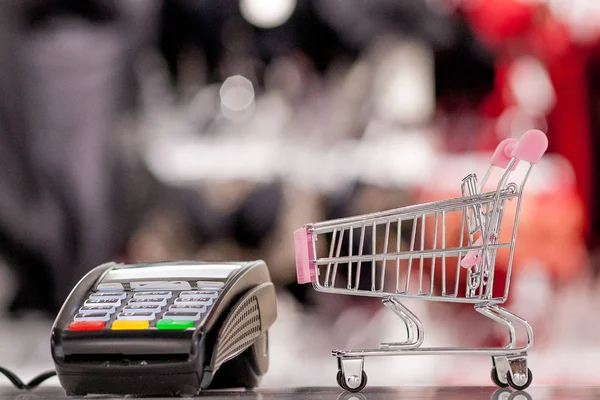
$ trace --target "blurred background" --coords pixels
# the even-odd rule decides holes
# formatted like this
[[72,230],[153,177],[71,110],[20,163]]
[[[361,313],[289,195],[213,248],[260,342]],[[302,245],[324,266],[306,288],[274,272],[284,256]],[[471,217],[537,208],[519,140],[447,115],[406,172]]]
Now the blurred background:
[[[537,127],[548,134],[550,148],[526,188],[507,307],[531,322],[537,339],[530,360],[535,384],[598,384],[597,366],[600,359],[599,279],[600,207],[600,1],[589,0],[0,0],[0,364],[28,377],[52,367],[47,336],[54,316],[74,284],[90,269],[109,260],[132,262],[191,259],[210,260],[266,260],[278,289],[279,318],[271,333],[272,365],[264,386],[335,386],[336,360],[329,354],[333,348],[377,347],[380,341],[402,340],[405,331],[401,322],[377,300],[317,294],[309,285],[296,285],[292,231],[308,223],[459,196],[461,178],[473,172],[484,174],[490,154],[501,140]],[[490,357],[398,357],[366,360],[369,385],[436,384],[489,384]],[[466,306],[408,301],[407,305],[425,322],[425,345],[502,345],[505,333]]]

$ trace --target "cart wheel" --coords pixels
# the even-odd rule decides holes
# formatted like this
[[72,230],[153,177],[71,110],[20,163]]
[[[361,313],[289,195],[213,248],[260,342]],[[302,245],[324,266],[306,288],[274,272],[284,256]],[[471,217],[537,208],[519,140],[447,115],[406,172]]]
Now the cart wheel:
[[367,383],[367,377],[366,373],[362,370],[362,377],[361,382],[358,387],[354,388],[351,388],[347,385],[346,380],[341,370],[338,370],[337,377],[336,377],[338,385],[343,389],[349,392],[353,392],[354,393],[359,392],[363,390]]
[[520,391],[524,390],[529,387],[532,382],[533,376],[531,371],[528,367],[528,376],[527,380],[523,385],[519,385],[514,382],[513,379],[512,373],[509,371],[507,374],[507,380],[509,385],[514,389]]
[[497,372],[496,367],[493,367],[491,371],[491,378],[494,383],[499,387],[501,388],[505,388],[509,386],[509,384],[508,383],[504,383],[500,381],[497,375]]
[[343,375],[342,371],[340,370],[339,369],[336,378],[336,380],[339,386],[343,388],[344,388]]

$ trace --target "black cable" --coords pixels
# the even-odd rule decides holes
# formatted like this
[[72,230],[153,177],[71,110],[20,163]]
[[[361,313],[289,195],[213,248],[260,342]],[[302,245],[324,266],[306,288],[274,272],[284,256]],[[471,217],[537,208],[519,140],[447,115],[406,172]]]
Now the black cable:
[[40,374],[32,379],[28,384],[28,389],[32,389],[36,387],[46,380],[52,377],[56,376],[56,371],[47,371],[41,374]]
[[26,384],[15,374],[11,371],[0,366],[0,373],[7,377],[12,384],[19,389],[24,390],[29,390],[33,389],[38,386],[43,382],[48,379],[56,375],[56,371],[47,371],[35,377]]

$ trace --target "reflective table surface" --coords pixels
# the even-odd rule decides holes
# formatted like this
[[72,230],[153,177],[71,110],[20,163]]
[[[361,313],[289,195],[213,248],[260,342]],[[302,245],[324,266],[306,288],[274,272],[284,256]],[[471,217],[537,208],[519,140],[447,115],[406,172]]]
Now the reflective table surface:
[[[309,388],[264,389],[253,391],[225,391],[205,392],[197,396],[197,398],[217,399],[257,400],[294,399],[345,400],[412,399],[469,400],[473,399],[510,400],[543,400],[566,399],[575,400],[600,398],[600,387],[532,387],[523,392],[517,392],[507,389],[500,389],[492,387],[425,387],[402,387],[398,388],[384,387],[370,387],[359,393],[350,393],[334,387],[328,388],[321,387]],[[41,388],[29,392],[21,391],[7,387],[0,387],[0,399],[29,400],[43,399],[48,400],[59,400],[68,399],[63,390],[57,387]],[[83,399],[121,398],[124,396],[89,396]],[[134,396],[126,396],[130,398]]]

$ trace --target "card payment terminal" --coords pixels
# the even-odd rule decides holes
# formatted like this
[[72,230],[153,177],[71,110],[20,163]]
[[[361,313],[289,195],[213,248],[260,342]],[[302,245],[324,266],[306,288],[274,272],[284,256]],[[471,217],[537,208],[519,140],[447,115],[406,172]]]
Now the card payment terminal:
[[51,349],[59,381],[69,395],[108,394],[159,395],[193,395],[204,389],[221,388],[256,387],[268,368],[268,330],[276,319],[276,295],[266,263],[260,260],[249,262],[174,262],[126,265],[109,263],[94,268],[73,289],[58,315],[52,329]]

